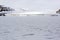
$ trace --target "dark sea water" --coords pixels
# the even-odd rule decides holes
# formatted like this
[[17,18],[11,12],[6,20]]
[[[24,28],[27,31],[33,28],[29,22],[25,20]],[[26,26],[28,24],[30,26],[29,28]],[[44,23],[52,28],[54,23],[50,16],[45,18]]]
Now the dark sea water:
[[46,15],[48,16],[1,16],[0,19],[0,40],[60,40],[60,15],[58,16],[50,16]]

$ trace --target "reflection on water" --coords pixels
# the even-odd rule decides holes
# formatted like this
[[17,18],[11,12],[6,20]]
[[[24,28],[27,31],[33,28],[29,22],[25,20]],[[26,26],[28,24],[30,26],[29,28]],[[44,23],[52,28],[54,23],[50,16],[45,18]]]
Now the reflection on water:
[[17,17],[13,16],[12,17],[10,16],[6,16],[4,17],[0,17],[0,40],[60,40],[60,21],[59,23],[60,19],[60,16],[53,16],[55,17],[51,16],[19,16],[21,17],[15,16]]

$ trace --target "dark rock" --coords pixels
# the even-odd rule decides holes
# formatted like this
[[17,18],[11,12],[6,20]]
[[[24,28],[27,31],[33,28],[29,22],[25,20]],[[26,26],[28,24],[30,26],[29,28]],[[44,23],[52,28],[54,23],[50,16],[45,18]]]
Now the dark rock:
[[0,13],[0,16],[7,16],[5,14],[7,13]]
[[56,13],[60,14],[60,8],[57,12],[56,10]]

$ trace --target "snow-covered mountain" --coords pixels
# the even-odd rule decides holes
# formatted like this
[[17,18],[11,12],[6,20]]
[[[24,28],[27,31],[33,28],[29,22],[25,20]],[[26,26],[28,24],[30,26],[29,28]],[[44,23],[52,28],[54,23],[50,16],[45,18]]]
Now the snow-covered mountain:
[[21,9],[18,9],[9,14],[6,14],[6,16],[31,16],[42,15],[56,15],[56,13],[57,15],[56,10],[51,10],[43,11],[39,11],[31,10],[23,8],[19,8]]

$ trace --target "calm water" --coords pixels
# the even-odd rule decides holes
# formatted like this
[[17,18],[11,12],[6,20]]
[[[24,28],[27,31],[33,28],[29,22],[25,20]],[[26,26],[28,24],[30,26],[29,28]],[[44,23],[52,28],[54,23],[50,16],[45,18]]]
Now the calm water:
[[13,16],[4,16],[6,17],[1,16],[0,19],[0,40],[60,40],[60,16],[20,16],[22,17],[15,16],[17,17]]

